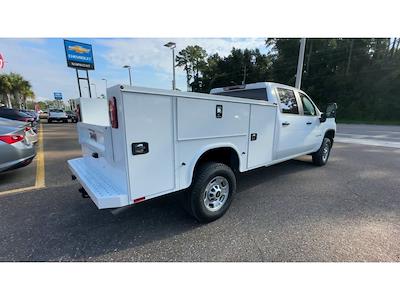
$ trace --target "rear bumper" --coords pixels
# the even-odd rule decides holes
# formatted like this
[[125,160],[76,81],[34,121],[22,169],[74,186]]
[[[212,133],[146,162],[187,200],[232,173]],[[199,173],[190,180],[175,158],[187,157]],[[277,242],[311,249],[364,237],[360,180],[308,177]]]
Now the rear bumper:
[[130,204],[129,202],[127,193],[123,191],[111,183],[104,171],[100,169],[97,169],[86,160],[88,159],[83,157],[70,160],[68,160],[68,165],[71,171],[76,177],[93,201],[99,209],[116,208],[126,206]]
[[3,172],[12,170],[16,169],[29,165],[33,160],[35,156],[35,153],[34,155],[24,158],[9,162],[5,163],[0,165],[0,172]]

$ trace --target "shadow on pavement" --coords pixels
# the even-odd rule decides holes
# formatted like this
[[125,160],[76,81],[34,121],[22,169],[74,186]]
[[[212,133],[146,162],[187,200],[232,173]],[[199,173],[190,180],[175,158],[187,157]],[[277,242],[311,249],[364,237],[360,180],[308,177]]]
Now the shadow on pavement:
[[[90,199],[82,199],[77,191],[78,184],[63,187],[55,187],[3,198],[0,204],[1,233],[0,250],[0,261],[69,261],[73,260],[84,261],[114,252],[129,249],[134,249],[148,243],[152,243],[190,231],[202,226],[213,226],[199,224],[184,212],[179,202],[183,196],[181,192],[148,201],[127,209],[117,215],[113,215],[110,210],[98,210]],[[239,180],[238,194],[255,186],[266,183],[278,177],[307,170],[313,167],[309,162],[293,160],[270,168],[261,168],[240,176]],[[13,208],[16,200],[23,210]]]

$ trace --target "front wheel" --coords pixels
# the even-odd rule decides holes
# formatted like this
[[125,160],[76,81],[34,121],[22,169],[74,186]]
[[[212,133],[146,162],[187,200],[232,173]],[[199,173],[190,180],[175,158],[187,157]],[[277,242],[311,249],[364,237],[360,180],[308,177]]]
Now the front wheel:
[[228,209],[233,199],[236,189],[236,180],[234,172],[226,164],[211,162],[200,166],[195,175],[194,181],[190,190],[189,191],[189,199],[186,199],[187,209],[199,222],[207,223],[215,220],[223,216]]
[[318,166],[322,166],[326,164],[328,160],[332,146],[332,143],[330,139],[326,137],[325,137],[322,142],[321,146],[318,151],[312,154],[312,159],[314,164]]

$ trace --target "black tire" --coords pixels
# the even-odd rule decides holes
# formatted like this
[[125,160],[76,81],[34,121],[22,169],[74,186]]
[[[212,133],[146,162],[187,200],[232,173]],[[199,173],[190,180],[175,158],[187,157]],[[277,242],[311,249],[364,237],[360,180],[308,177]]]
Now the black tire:
[[48,119],[48,123],[52,123],[52,120],[50,119]]
[[[210,162],[201,165],[196,173],[191,187],[188,191],[186,199],[187,202],[183,205],[187,211],[200,222],[204,223],[211,222],[223,216],[228,209],[234,197],[236,190],[236,178],[234,173],[231,168],[222,163]],[[210,186],[210,195],[213,190],[216,196],[223,198],[223,203],[209,201],[209,206],[206,206],[204,199],[207,186]],[[212,185],[218,186],[219,180],[221,186],[226,189],[227,196],[221,191],[220,193],[216,192]],[[218,207],[214,207],[214,202],[221,206]],[[227,181],[229,185],[225,185]],[[210,210],[215,209],[215,212]]]
[[63,122],[64,123],[68,123],[68,119],[64,119]]
[[[322,166],[326,164],[329,158],[331,149],[332,147],[332,142],[329,138],[325,137],[322,142],[321,146],[318,151],[312,154],[312,160],[315,166]],[[327,150],[327,154],[326,152]]]

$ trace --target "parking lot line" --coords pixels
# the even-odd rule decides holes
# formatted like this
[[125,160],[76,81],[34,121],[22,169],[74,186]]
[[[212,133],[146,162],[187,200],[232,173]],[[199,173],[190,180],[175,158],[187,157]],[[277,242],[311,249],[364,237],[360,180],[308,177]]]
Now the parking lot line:
[[43,126],[44,125],[40,124],[39,139],[38,139],[37,160],[36,179],[35,186],[36,188],[40,188],[45,187],[45,168],[44,161],[43,140]]
[[36,161],[37,159],[36,178],[35,185],[33,186],[21,188],[0,192],[0,196],[24,192],[37,189],[44,188],[45,186],[45,163],[44,159],[43,140],[43,126],[44,125],[40,124],[39,136],[38,141],[37,150]]

